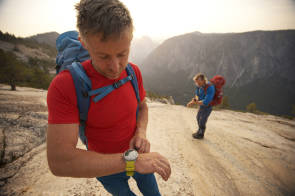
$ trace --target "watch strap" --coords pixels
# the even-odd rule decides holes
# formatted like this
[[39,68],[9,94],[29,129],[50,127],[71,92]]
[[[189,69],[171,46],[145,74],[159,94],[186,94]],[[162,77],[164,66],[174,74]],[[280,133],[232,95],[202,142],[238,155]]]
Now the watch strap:
[[134,175],[135,167],[135,161],[126,161],[126,175],[129,176],[133,176]]

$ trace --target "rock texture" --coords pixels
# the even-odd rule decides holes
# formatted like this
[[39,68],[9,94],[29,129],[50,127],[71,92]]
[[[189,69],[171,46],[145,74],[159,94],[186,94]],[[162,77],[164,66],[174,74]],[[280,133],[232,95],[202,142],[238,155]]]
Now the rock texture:
[[17,91],[10,91],[8,86],[0,85],[0,158],[0,184],[5,184],[7,180],[15,175],[18,171],[31,157],[25,155],[38,146],[45,142],[47,122],[47,110],[44,100],[45,102],[46,91],[19,87]]
[[174,98],[173,100],[172,96],[167,97],[169,98],[163,97],[160,98],[146,97],[146,101],[149,103],[153,102],[157,102],[166,104],[170,104],[174,105],[175,103]]
[[[172,167],[172,174],[170,179],[166,182],[156,175],[162,196],[203,196],[210,195],[237,196],[241,195],[266,196],[272,195],[281,196],[290,196],[295,194],[295,120],[288,120],[269,115],[256,115],[248,113],[242,113],[225,110],[214,110],[208,121],[205,140],[195,140],[190,136],[196,129],[195,117],[197,110],[192,108],[155,102],[149,102],[149,121],[147,135],[151,143],[151,151],[156,151],[167,157]],[[46,154],[46,144],[42,144],[32,149],[14,161],[21,161],[22,165],[12,177],[6,179],[6,183],[1,186],[0,195],[26,195],[30,196],[49,195],[75,195],[79,196],[90,195],[105,196],[109,195],[95,179],[71,178],[54,177],[48,169]],[[45,103],[45,92],[27,88],[21,88],[16,92],[6,91],[6,87],[0,86],[1,103],[9,101],[3,98],[9,96],[11,103],[16,97],[18,103],[24,102],[26,104],[31,103],[32,111],[37,111],[36,107]],[[40,122],[47,124],[43,118],[45,114],[43,110],[36,112],[26,113],[32,119],[41,117]],[[141,195],[134,180],[130,179],[129,184],[136,195]],[[5,109],[11,111],[17,110],[10,104],[0,104],[5,105]],[[5,127],[6,121],[1,120],[1,128]],[[17,136],[21,137],[27,132],[22,129],[22,133]],[[78,148],[85,148],[79,141]],[[34,127],[36,122],[32,120],[33,126],[25,125],[29,127]],[[29,142],[23,141],[25,146],[30,145]],[[26,124],[20,120],[16,124]],[[1,115],[3,110],[1,105]],[[13,119],[18,117],[9,117]],[[0,134],[0,138],[4,136]]]

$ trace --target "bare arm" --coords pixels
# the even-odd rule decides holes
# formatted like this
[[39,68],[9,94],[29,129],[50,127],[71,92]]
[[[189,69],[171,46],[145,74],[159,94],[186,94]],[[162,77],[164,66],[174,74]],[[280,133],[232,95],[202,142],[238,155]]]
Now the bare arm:
[[134,137],[131,139],[130,144],[130,148],[133,149],[138,149],[136,150],[140,153],[145,153],[150,152],[150,143],[147,139],[146,136],[146,132],[148,120],[148,108],[145,100],[144,100],[140,103],[139,104],[138,109],[137,120],[136,131]]
[[[49,167],[52,173],[57,176],[78,177],[90,178],[103,176],[117,173],[125,171],[125,162],[122,157],[122,154],[100,154],[92,151],[88,151],[76,148],[78,140],[78,124],[48,124],[47,139],[47,156]],[[161,175],[164,180],[168,179],[171,173],[170,165],[167,159],[158,153],[143,153],[145,154],[140,154],[136,163],[136,171],[144,174],[156,172]]]
[[108,175],[121,172],[125,170],[125,164],[122,157],[122,154],[100,154],[92,151],[88,151],[76,148],[78,140],[78,124],[48,124],[47,139],[47,153],[48,163],[51,170],[53,174],[58,176],[81,177],[94,177]]
[[144,135],[145,136],[146,136],[146,132],[148,121],[148,107],[146,103],[146,102],[145,98],[139,105],[139,107],[137,119],[137,128],[136,133],[139,134],[139,133]]

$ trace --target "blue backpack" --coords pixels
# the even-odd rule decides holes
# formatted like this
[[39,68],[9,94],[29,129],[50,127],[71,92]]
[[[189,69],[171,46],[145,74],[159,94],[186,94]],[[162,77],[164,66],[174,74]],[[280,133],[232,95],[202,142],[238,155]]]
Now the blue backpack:
[[[56,58],[56,74],[57,74],[64,70],[69,70],[73,79],[75,87],[79,112],[80,125],[79,126],[79,136],[84,145],[88,148],[88,144],[87,139],[85,135],[85,129],[90,103],[90,96],[97,95],[92,99],[96,103],[102,99],[114,90],[121,87],[121,86],[130,81],[131,81],[138,102],[139,104],[140,100],[138,85],[136,75],[131,65],[129,63],[126,68],[127,77],[111,85],[105,86],[104,87],[92,90],[91,81],[87,75],[81,63],[82,62],[90,58],[88,51],[85,49],[83,47],[78,39],[78,31],[69,31],[62,34],[57,38],[56,43],[58,54]],[[138,112],[138,106],[137,109]]]

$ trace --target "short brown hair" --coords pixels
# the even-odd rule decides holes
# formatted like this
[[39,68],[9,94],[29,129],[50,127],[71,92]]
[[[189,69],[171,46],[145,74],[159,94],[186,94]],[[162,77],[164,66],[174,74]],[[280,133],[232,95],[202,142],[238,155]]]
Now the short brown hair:
[[199,79],[203,80],[207,80],[206,76],[202,73],[199,73],[197,74],[193,77],[194,82],[195,81]]
[[102,33],[102,40],[106,40],[110,35],[120,36],[120,35],[125,29],[129,28],[131,33],[133,32],[133,22],[129,12],[125,5],[118,0],[81,0],[75,7],[77,11],[77,27],[79,31],[82,36],[86,36],[88,33],[93,34],[98,33]]

